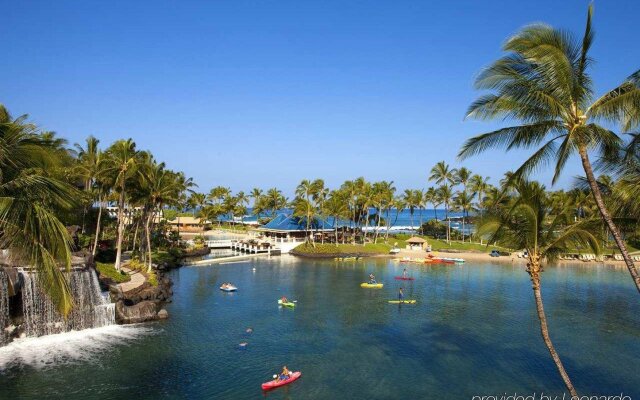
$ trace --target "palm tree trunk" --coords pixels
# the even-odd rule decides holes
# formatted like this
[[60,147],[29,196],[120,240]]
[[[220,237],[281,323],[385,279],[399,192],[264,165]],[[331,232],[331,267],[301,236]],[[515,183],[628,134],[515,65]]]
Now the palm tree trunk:
[[613,221],[608,211],[605,206],[602,196],[591,166],[585,146],[580,146],[579,151],[584,171],[596,203],[601,215],[612,235],[622,255],[626,265],[639,293],[640,291],[640,277],[636,268],[629,254],[624,241],[618,228]]
[[119,197],[118,206],[118,222],[117,237],[116,254],[115,269],[120,272],[121,262],[122,246],[122,242],[124,234],[124,198],[125,194],[124,189],[124,181],[121,187],[121,192]]
[[101,196],[100,194],[98,198],[99,210],[97,218],[95,235],[93,248],[92,251],[92,256],[95,256],[97,250],[100,232],[101,217],[102,211],[102,201]]
[[147,272],[151,272],[152,268],[152,259],[151,246],[150,231],[150,227],[153,217],[153,211],[151,211],[147,217],[146,223],[145,226],[145,231],[147,248],[148,260],[148,265]]
[[546,315],[544,310],[540,287],[540,267],[529,263],[528,268],[532,283],[537,312],[540,323],[541,335],[564,383],[571,395],[573,397],[577,398],[578,395],[550,338],[548,330]]

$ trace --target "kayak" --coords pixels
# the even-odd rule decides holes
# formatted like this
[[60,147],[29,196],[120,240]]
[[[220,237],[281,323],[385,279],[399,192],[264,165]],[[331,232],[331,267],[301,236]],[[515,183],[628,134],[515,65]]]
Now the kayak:
[[237,287],[233,286],[229,286],[225,287],[222,286],[221,285],[220,290],[227,292],[233,292],[237,291]]
[[362,283],[360,286],[364,288],[381,288],[383,287],[383,283],[369,284],[371,283]]
[[261,385],[263,390],[266,390],[275,388],[286,385],[296,380],[301,377],[301,372],[297,371],[296,372],[292,372],[290,377],[287,379],[278,381],[274,380],[267,382],[266,382]]
[[416,278],[410,277],[396,276],[395,279],[398,280],[413,280]]
[[392,304],[415,304],[416,302],[416,300],[389,300],[388,302]]
[[278,301],[278,304],[283,306],[290,307],[295,307],[296,304],[292,302],[284,302],[284,304],[280,298]]

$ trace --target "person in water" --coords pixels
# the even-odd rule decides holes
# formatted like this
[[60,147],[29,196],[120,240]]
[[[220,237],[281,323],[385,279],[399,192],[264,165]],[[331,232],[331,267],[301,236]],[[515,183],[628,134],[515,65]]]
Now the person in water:
[[369,276],[369,283],[372,284],[376,284],[377,282],[374,274],[372,272]]
[[399,290],[398,295],[398,300],[400,301],[404,301],[404,295],[402,286]]

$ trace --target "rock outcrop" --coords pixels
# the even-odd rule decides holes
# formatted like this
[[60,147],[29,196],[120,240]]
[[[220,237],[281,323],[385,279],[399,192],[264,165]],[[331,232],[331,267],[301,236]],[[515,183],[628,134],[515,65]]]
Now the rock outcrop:
[[157,320],[159,317],[157,311],[157,307],[155,303],[150,301],[143,301],[130,306],[125,305],[124,300],[119,300],[116,304],[115,311],[116,309],[116,322],[119,324],[131,324]]

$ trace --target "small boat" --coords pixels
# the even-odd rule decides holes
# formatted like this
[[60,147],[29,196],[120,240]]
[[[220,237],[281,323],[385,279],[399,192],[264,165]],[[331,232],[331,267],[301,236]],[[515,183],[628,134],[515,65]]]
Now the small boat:
[[383,283],[376,283],[374,284],[365,282],[360,285],[363,288],[381,288],[383,287]]
[[392,248],[389,252],[391,254],[396,254],[400,253],[401,249],[400,249],[396,247]]
[[280,299],[278,299],[278,304],[287,307],[294,307],[297,305],[293,302],[282,302],[282,300]]
[[414,300],[389,300],[388,303],[393,304],[414,304],[418,301]]
[[394,278],[397,280],[415,280],[415,278],[411,277],[395,276]]
[[263,390],[267,390],[275,388],[289,384],[301,377],[301,372],[299,371],[295,371],[297,372],[292,372],[289,378],[282,380],[276,381],[278,380],[274,380],[267,382],[263,383],[261,386]]
[[233,292],[237,291],[237,287],[236,287],[232,285],[221,285],[219,289],[226,292]]

